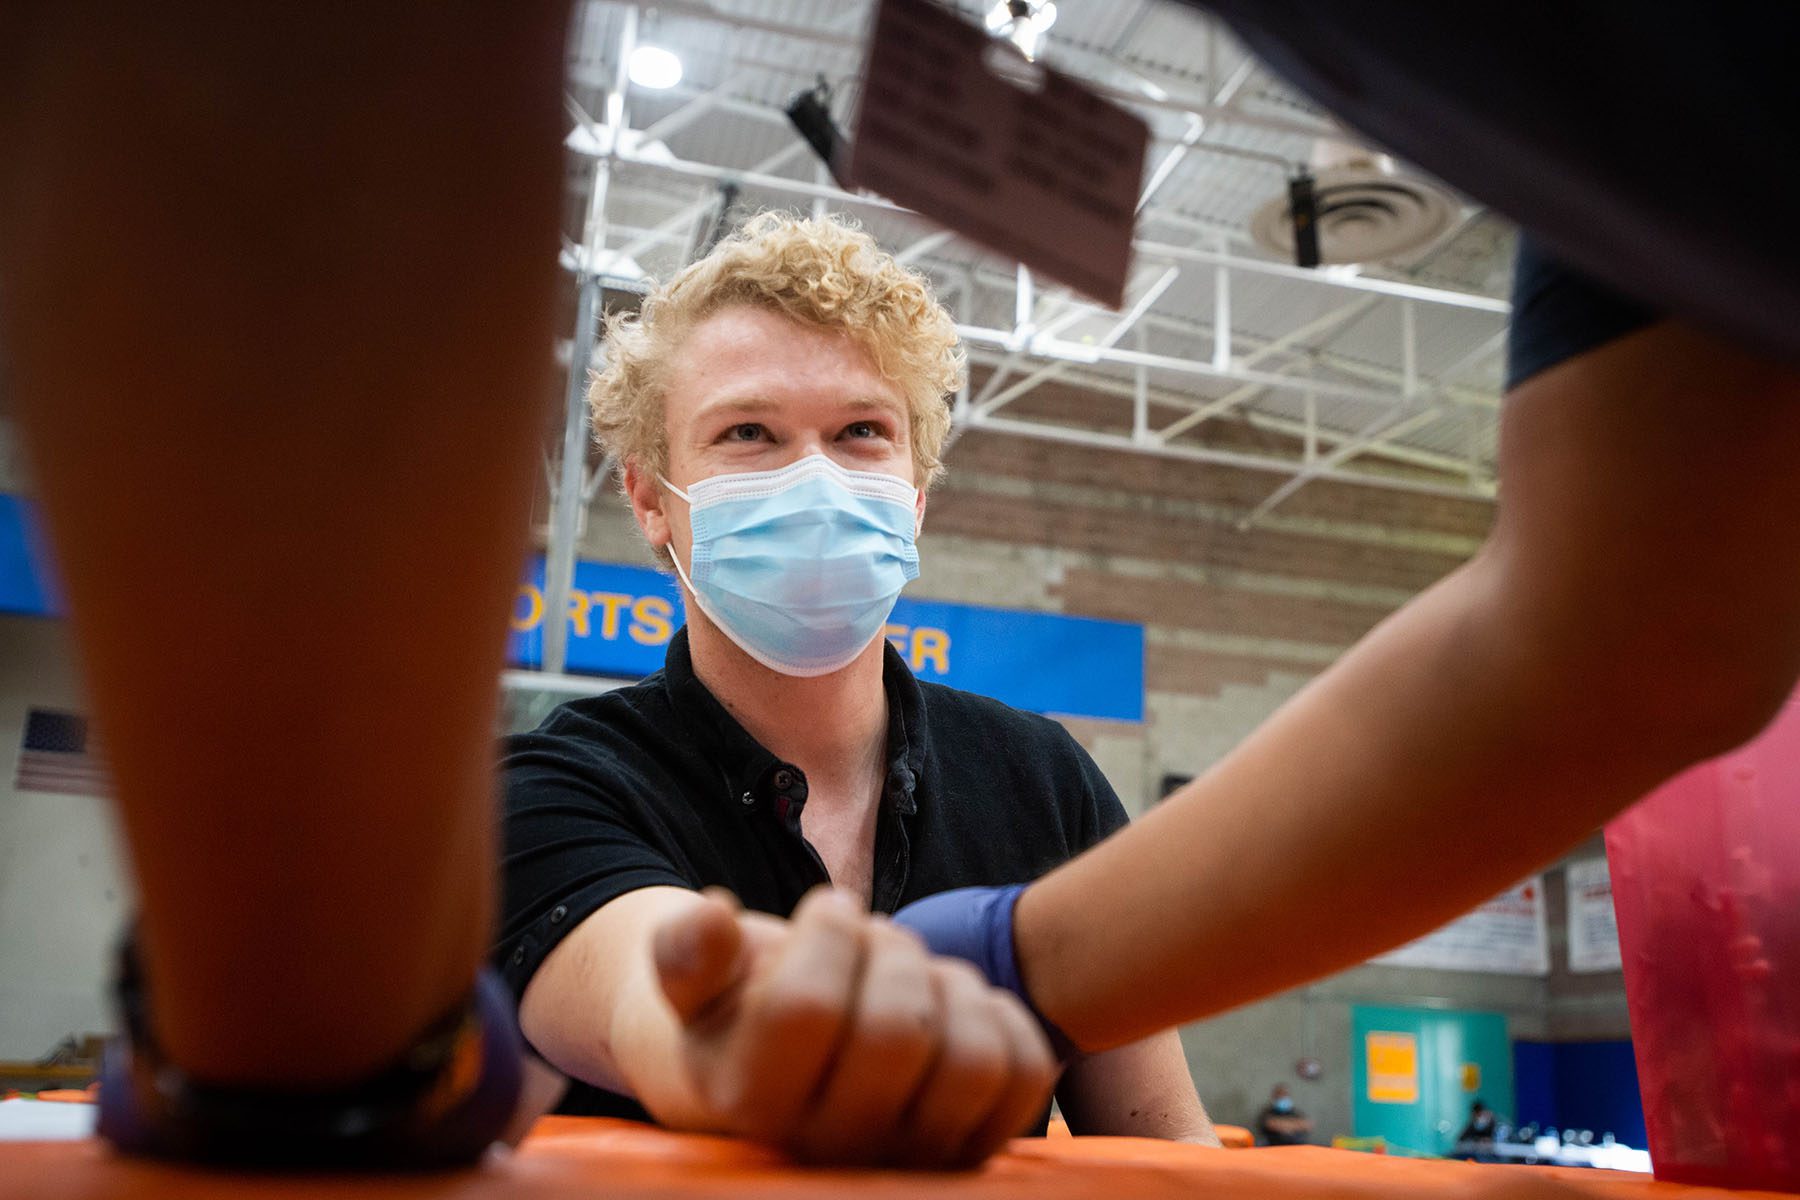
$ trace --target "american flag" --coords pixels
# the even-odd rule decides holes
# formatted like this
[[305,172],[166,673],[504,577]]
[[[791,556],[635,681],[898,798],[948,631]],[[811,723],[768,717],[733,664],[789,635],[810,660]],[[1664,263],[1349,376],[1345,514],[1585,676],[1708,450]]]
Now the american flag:
[[94,748],[87,719],[76,714],[33,708],[28,713],[13,785],[19,790],[97,796],[110,795],[110,785],[104,763]]

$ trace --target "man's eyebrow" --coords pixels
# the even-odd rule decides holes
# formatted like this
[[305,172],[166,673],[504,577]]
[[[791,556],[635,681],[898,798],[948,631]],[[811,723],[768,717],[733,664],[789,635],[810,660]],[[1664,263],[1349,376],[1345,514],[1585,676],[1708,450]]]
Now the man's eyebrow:
[[845,399],[845,407],[854,411],[881,411],[896,415],[903,415],[906,410],[904,403],[895,399],[876,396],[856,396]]
[[720,398],[704,403],[696,414],[697,419],[722,414],[754,415],[770,412],[781,407],[777,402],[769,398],[752,395]]
[[[703,403],[696,413],[696,418],[709,418],[724,414],[741,415],[756,415],[778,410],[783,407],[778,401],[757,395],[745,395],[720,398]],[[859,395],[845,398],[842,403],[845,409],[857,412],[880,411],[902,416],[906,411],[904,403],[896,399],[878,396]]]

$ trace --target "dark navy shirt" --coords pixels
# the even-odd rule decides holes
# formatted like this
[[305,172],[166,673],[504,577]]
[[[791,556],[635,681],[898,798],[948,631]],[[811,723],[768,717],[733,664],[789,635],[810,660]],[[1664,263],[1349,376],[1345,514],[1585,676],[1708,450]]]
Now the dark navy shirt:
[[[787,917],[810,887],[829,882],[828,870],[801,831],[808,786],[803,771],[772,754],[747,733],[695,676],[684,629],[670,644],[664,670],[635,685],[561,705],[537,730],[505,739],[502,762],[505,795],[503,915],[494,961],[517,997],[559,940],[600,907],[624,893],[647,886],[728,887],[750,909]],[[1120,801],[1092,760],[1059,724],[976,695],[917,680],[890,647],[884,668],[889,710],[888,766],[874,850],[872,908],[883,913],[949,888],[1022,882],[1036,878],[1127,823]],[[561,1111],[647,1118],[635,1101],[576,1083]]]

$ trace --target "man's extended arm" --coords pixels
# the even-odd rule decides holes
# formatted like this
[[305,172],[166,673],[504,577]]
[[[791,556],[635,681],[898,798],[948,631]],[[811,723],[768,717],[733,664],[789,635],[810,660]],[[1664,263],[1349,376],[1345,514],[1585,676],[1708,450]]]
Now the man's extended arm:
[[1177,1033],[1169,1031],[1101,1053],[1081,1057],[1071,1064],[1057,1088],[1058,1102],[1073,1134],[1150,1137],[1219,1146],[1219,1139],[1195,1089]]
[[629,1091],[668,1126],[756,1136],[810,1160],[955,1165],[978,1161],[1024,1127],[1045,1104],[1054,1070],[1049,1050],[1024,1008],[961,962],[930,958],[914,936],[864,912],[854,897],[821,888],[806,897],[790,922],[741,911],[727,898],[656,886],[628,893],[606,904],[570,933],[538,969],[523,997],[520,1019],[527,1038],[554,1064],[588,1082]]

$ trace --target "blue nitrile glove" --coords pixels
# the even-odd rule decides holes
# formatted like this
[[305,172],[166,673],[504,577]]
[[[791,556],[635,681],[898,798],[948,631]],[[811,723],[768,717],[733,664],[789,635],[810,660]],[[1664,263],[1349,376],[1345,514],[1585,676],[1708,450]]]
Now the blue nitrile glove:
[[935,894],[903,907],[893,915],[893,921],[921,935],[931,953],[964,959],[979,969],[991,985],[1014,993],[1038,1020],[1059,1059],[1068,1060],[1078,1052],[1072,1042],[1040,1012],[1027,991],[1019,969],[1013,941],[1013,922],[1016,905],[1027,885],[1020,884],[1005,886],[967,887]]

